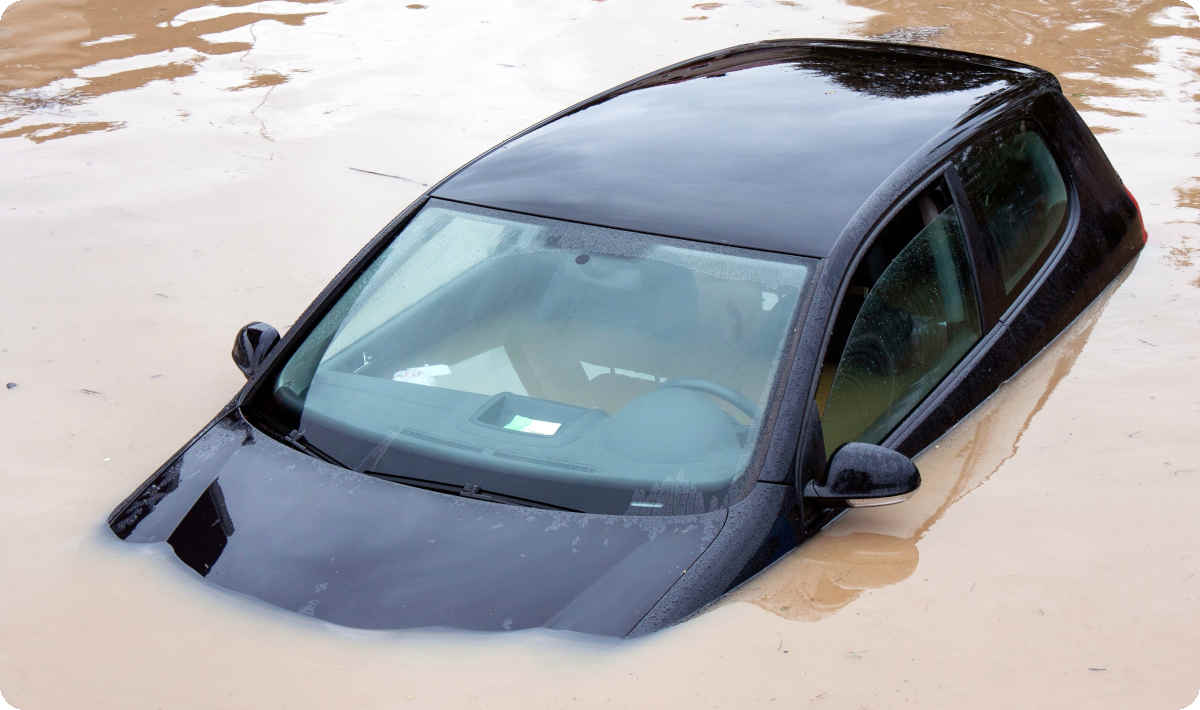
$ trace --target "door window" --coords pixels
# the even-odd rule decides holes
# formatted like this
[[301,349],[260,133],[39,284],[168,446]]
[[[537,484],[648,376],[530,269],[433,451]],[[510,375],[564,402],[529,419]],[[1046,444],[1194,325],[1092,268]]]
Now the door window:
[[1007,130],[994,133],[963,152],[958,163],[966,191],[980,224],[993,245],[1006,297],[1009,304],[1029,280],[1051,250],[1066,221],[1068,203],[1066,186],[1061,173],[1043,139],[1023,123]]
[[831,456],[840,445],[852,441],[879,443],[931,391],[981,337],[980,315],[959,215],[941,184],[913,200],[885,229],[857,267],[835,324],[818,393],[827,453]]

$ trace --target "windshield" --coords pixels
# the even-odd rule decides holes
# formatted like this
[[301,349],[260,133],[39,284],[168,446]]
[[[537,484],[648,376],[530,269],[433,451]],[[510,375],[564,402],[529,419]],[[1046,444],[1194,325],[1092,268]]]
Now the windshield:
[[251,417],[282,435],[291,434],[350,469],[435,483],[447,490],[481,491],[578,511],[629,514],[700,512],[724,505],[729,487],[748,465],[778,365],[814,260],[671,239],[431,200],[351,285],[277,369],[247,409]]

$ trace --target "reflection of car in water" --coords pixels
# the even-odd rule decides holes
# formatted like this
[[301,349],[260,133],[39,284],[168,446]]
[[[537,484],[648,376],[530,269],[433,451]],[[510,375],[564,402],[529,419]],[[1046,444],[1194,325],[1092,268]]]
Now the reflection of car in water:
[[216,584],[337,623],[375,628],[441,625],[484,630],[546,626],[620,635],[650,631],[681,619],[768,565],[847,507],[896,503],[920,483],[909,457],[942,434],[1044,346],[1132,259],[1145,240],[1136,206],[1050,75],[1022,64],[946,51],[853,42],[780,41],[725,50],[648,75],[582,103],[501,145],[434,187],[384,229],[323,293],[282,340],[265,324],[250,324],[238,336],[233,354],[249,383],[215,420],[113,513],[109,525],[124,540],[169,543],[184,562]]
[[1016,454],[1029,425],[1080,354],[1098,320],[1105,301],[1128,272],[1128,267],[1057,340],[933,447],[926,448],[918,459],[922,468],[922,485],[910,500],[885,512],[876,510],[860,511],[846,515],[722,598],[724,602],[749,602],[788,619],[816,620],[837,611],[859,598],[862,592],[899,583],[915,572],[919,558],[918,543],[951,507],[1001,470]]

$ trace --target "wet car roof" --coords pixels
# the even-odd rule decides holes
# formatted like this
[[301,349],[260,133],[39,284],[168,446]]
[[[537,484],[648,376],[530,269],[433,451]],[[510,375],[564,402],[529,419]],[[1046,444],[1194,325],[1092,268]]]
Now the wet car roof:
[[820,42],[789,40],[737,47],[690,61],[641,78],[566,111],[489,152],[434,190],[438,197],[550,217],[699,240],[819,257],[827,255],[850,218],[877,187],[924,145],[953,129],[967,116],[1042,73],[1028,66],[963,53],[860,42]]

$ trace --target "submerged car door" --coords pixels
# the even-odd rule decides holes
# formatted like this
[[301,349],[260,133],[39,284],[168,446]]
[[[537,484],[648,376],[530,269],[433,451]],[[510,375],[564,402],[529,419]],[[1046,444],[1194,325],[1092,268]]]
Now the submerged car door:
[[[1100,225],[1081,225],[1080,201],[1085,195],[1077,189],[1070,162],[1062,157],[1060,145],[1074,130],[1066,117],[1048,124],[1023,115],[995,123],[956,153],[944,174],[959,207],[975,264],[985,334],[979,343],[914,412],[891,432],[887,443],[912,456],[938,438],[1026,364],[1076,317],[1128,260],[1109,245]],[[1117,242],[1124,228],[1115,228]]]
[[1078,211],[1069,179],[1035,121],[1027,118],[998,122],[958,152],[922,184],[900,200],[855,261],[832,320],[815,396],[828,457],[849,440],[880,443],[912,456],[940,436],[1024,364],[1057,332],[1043,332],[1036,348],[1014,348],[1006,328],[1040,287],[1074,233]]
[[846,442],[888,443],[889,436],[956,367],[980,340],[991,324],[985,318],[985,299],[981,297],[980,279],[972,254],[980,248],[967,229],[962,210],[945,175],[938,175],[909,196],[877,233],[852,270],[833,323],[819,377],[816,401],[822,424],[825,452],[830,456]]

